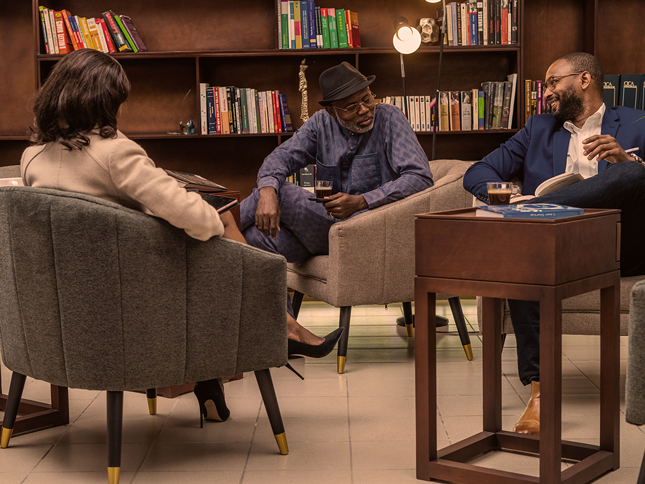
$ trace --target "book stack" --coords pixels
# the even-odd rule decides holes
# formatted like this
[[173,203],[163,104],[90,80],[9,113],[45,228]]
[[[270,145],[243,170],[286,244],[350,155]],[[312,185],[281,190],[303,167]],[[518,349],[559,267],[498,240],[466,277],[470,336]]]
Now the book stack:
[[436,102],[436,98],[430,95],[421,95],[419,96],[385,96],[380,102],[397,106],[402,110],[404,114],[407,112],[407,118],[410,125],[415,132],[434,131],[433,110]]
[[[441,91],[439,95],[438,118],[438,131],[464,131],[508,129],[512,129],[517,79],[517,74],[509,74],[506,81],[500,82],[483,82],[480,89],[474,89],[466,91]],[[432,96],[407,96],[407,107],[408,119],[415,132],[433,131],[436,124],[432,117],[435,100]],[[382,101],[396,105],[405,112],[404,98],[388,96]]]
[[551,113],[551,109],[544,96],[544,86],[542,80],[533,81],[526,78],[524,87],[525,99],[525,121],[526,123],[531,115]]
[[346,9],[322,8],[316,5],[314,0],[302,0],[298,1],[280,0],[278,4],[278,33],[280,49],[320,49],[357,48],[361,47],[358,18],[358,13]]
[[66,54],[72,51],[87,48],[98,50],[106,53],[123,52],[143,52],[147,49],[130,17],[125,15],[118,15],[110,10],[104,12],[100,18],[89,18],[73,15],[67,10],[53,10],[39,5],[41,25],[46,54]]
[[211,86],[207,83],[200,83],[201,135],[234,134],[280,133],[293,131],[286,96],[278,91],[259,91],[249,88],[239,88],[231,86]]
[[[446,5],[446,33],[443,44],[451,46],[502,45],[512,45],[518,43],[518,0],[470,0],[466,2],[451,2]],[[442,7],[437,12],[437,18],[443,17]]]
[[617,75],[605,75],[604,80],[603,99],[607,107],[619,106],[623,106],[641,110],[645,110],[645,74],[621,74]]

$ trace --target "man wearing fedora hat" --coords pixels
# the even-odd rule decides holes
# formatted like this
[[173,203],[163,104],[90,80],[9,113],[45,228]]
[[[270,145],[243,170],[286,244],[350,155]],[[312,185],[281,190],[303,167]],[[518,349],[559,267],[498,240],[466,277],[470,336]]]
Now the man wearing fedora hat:
[[[258,174],[258,188],[241,203],[241,226],[243,234],[250,245],[285,256],[289,262],[300,263],[312,255],[328,254],[328,231],[332,224],[365,210],[374,208],[403,198],[432,186],[433,182],[427,158],[406,118],[399,108],[388,104],[377,104],[369,86],[376,80],[374,75],[366,77],[346,61],[322,72],[319,81],[323,99],[318,103],[325,108],[318,111],[288,140],[275,149],[265,160]],[[311,192],[286,181],[288,177],[307,165],[316,163],[316,179],[332,181],[332,194],[326,203],[310,202]]]

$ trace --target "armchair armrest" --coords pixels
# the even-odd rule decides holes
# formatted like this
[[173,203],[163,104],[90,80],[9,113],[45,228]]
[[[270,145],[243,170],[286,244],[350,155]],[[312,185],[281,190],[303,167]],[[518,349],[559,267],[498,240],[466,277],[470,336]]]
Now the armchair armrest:
[[[359,304],[386,304],[392,302],[413,300],[414,272],[414,214],[470,207],[472,200],[471,196],[462,186],[463,173],[471,163],[457,160],[440,160],[430,163],[434,173],[433,163],[445,171],[447,163],[448,171],[440,178],[435,178],[435,186],[393,203],[365,212],[333,225],[329,234],[329,256],[327,274],[328,296],[334,306],[349,306]],[[375,285],[374,281],[384,281]]]

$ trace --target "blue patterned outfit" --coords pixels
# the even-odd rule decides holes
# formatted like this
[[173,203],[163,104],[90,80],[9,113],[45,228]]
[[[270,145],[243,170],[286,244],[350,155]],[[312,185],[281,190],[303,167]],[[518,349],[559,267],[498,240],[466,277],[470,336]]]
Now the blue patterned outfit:
[[[316,112],[292,137],[277,148],[266,158],[258,174],[257,189],[241,203],[241,230],[249,245],[284,255],[289,262],[300,263],[312,255],[328,254],[328,231],[332,224],[338,221],[327,214],[323,204],[307,200],[314,194],[287,181],[288,177],[309,164],[317,164],[317,180],[333,180],[332,194],[340,192],[355,195],[363,195],[370,209],[404,198],[432,186],[433,182],[427,158],[407,120],[399,108],[388,104],[377,104],[375,108],[374,127],[366,133],[359,134],[348,131],[324,109]],[[279,231],[275,240],[261,233],[254,225],[259,191],[262,187],[273,187],[277,193],[281,211]]]

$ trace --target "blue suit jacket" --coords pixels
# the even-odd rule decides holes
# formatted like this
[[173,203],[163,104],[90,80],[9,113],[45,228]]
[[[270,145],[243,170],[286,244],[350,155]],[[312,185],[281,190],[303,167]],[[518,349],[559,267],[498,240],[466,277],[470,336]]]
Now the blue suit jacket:
[[[530,196],[543,181],[565,172],[568,149],[571,133],[555,120],[552,114],[531,116],[523,129],[493,152],[469,168],[464,176],[463,187],[481,200],[486,201],[487,188],[485,183],[495,181],[509,181],[514,178],[519,177],[523,179],[523,187],[522,194]],[[601,133],[613,136],[624,150],[645,159],[645,111],[618,106],[606,109],[602,124]],[[598,162],[598,172],[603,171],[609,165],[605,159]]]

